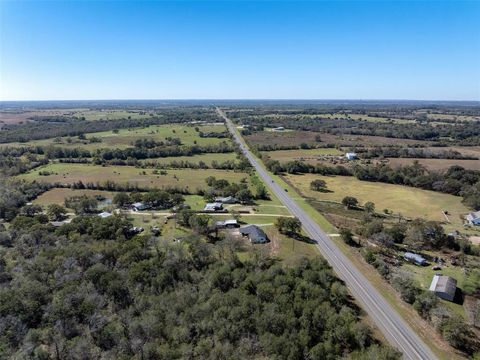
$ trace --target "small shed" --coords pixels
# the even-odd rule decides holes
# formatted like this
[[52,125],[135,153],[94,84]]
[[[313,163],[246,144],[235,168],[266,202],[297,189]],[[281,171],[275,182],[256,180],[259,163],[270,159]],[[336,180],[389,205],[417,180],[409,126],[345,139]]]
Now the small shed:
[[237,198],[230,196],[226,196],[228,197],[218,197],[215,199],[215,203],[216,202],[224,204],[235,204],[239,202]]
[[261,244],[266,243],[268,242],[268,238],[264,231],[257,226],[255,225],[248,225],[243,227],[239,230],[241,235],[244,236],[248,236],[249,239],[252,243],[257,244]]
[[107,218],[113,215],[112,213],[108,212],[103,212],[97,215],[101,218]]
[[457,287],[457,283],[456,279],[446,276],[439,274],[435,274],[432,280],[429,290],[434,292],[437,296],[445,300],[449,301],[453,301],[454,299]]
[[205,206],[204,211],[207,212],[212,212],[219,211],[223,210],[223,204],[219,202],[216,202],[212,203],[207,203]]
[[141,211],[146,210],[150,208],[150,206],[141,202],[137,202],[132,204],[132,209],[135,211]]
[[349,152],[345,154],[345,157],[349,160],[356,160],[358,159],[358,155],[356,153],[352,152]]
[[237,228],[240,226],[237,221],[238,220],[232,219],[231,220],[219,221],[216,222],[216,227],[220,229],[225,228]]
[[406,252],[404,255],[404,259],[417,265],[422,266],[428,265],[428,264],[427,260],[420,255],[410,252]]
[[475,226],[480,226],[480,211],[476,211],[478,212],[473,212],[467,215],[466,218],[467,221],[470,225]]

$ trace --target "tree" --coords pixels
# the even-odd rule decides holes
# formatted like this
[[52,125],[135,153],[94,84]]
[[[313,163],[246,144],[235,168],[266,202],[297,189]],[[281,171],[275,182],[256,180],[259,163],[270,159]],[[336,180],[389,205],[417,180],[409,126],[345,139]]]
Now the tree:
[[235,194],[235,197],[242,203],[250,203],[252,200],[253,196],[250,190],[248,189],[242,189]]
[[26,216],[32,217],[42,212],[42,208],[40,205],[34,204],[28,204],[23,207],[21,213]]
[[366,204],[365,202],[364,209],[367,213],[371,214],[375,212],[375,204],[372,202],[367,202]]
[[299,219],[295,217],[278,217],[275,222],[275,225],[281,234],[297,234],[300,232],[301,228],[301,223]]
[[325,181],[320,179],[315,179],[317,180],[313,180],[310,184],[310,189],[314,191],[324,192],[326,189],[327,185]]
[[60,221],[64,219],[66,215],[67,211],[63,206],[56,204],[50,204],[47,209],[47,215],[50,221]]
[[340,230],[340,235],[342,239],[346,244],[350,245],[354,243],[353,238],[353,234],[351,230],[347,228],[343,228],[341,229]]
[[355,197],[349,196],[347,196],[342,199],[342,203],[347,209],[351,209],[357,207],[358,205],[358,201]]
[[118,192],[113,198],[113,203],[119,207],[123,207],[131,202],[130,196],[127,193],[123,192]]
[[437,296],[432,292],[428,291],[424,291],[416,297],[415,301],[413,304],[414,309],[424,318],[429,320],[430,316],[430,311],[437,306],[438,302]]

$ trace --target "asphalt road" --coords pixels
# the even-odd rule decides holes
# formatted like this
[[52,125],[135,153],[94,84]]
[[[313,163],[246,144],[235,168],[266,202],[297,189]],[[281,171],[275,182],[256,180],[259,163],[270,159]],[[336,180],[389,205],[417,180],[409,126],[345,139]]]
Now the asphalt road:
[[265,183],[289,210],[295,216],[301,221],[304,231],[316,242],[321,253],[338,275],[346,284],[353,295],[382,332],[391,345],[403,353],[405,359],[437,359],[429,348],[371,284],[367,279],[341,251],[313,219],[293,200],[285,189],[278,185],[263,167],[259,163],[242,140],[235,128],[234,124],[229,120],[221,110],[217,108],[218,113],[225,119],[228,128],[243,152]]

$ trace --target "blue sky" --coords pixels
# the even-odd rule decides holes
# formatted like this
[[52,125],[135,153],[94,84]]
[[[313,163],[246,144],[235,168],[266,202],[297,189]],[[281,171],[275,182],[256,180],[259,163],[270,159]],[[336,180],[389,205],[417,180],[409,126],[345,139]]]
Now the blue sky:
[[0,100],[109,99],[391,99],[480,100],[480,2],[419,1],[291,2],[255,1],[177,2],[50,2],[0,1]]

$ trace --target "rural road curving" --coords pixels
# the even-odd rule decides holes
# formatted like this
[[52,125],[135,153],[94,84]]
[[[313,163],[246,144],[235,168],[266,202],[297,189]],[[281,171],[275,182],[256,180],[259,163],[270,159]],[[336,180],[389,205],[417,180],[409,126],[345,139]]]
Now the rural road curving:
[[341,251],[320,227],[290,196],[282,187],[278,185],[263,167],[259,163],[242,140],[231,120],[217,107],[217,112],[226,122],[227,127],[240,147],[243,153],[272,192],[277,196],[293,215],[299,218],[306,233],[317,242],[319,250],[338,275],[346,284],[354,296],[382,332],[390,344],[402,352],[405,359],[433,359],[437,358],[430,349],[400,316],[366,278]]

